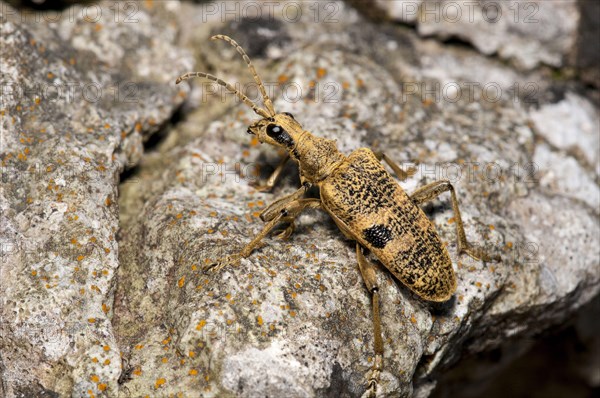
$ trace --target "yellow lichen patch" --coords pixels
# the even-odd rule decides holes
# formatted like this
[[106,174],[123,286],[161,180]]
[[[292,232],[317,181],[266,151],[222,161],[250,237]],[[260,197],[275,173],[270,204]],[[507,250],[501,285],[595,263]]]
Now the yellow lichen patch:
[[90,360],[94,363],[98,363],[98,359],[95,357],[94,357]]
[[110,196],[107,196],[105,200],[105,204],[106,206],[110,206],[112,202],[110,198]]
[[155,383],[155,388],[157,389],[159,388],[166,383],[166,382],[165,378],[158,378]]
[[110,346],[106,345],[104,345],[103,348],[104,351],[106,352],[110,351]]
[[263,320],[261,316],[259,316],[261,315],[257,316],[257,324],[260,326],[264,325],[263,324]]
[[198,374],[198,371],[196,369],[192,369],[189,371],[189,375],[190,375],[194,376]]
[[102,305],[102,310],[104,313],[108,313],[110,309],[110,307],[104,303]]
[[453,224],[455,222],[455,218],[453,217],[449,219],[448,219],[447,223],[449,224]]
[[96,383],[99,382],[100,378],[99,380],[99,376],[95,375],[92,375],[90,378],[92,382]]
[[132,373],[137,376],[139,376],[143,373],[142,372],[141,368],[135,368],[133,372]]
[[106,359],[104,362],[104,365],[108,366],[108,364],[109,366],[111,362],[110,359]]
[[288,76],[284,74],[280,74],[278,77],[278,82],[279,84],[283,84],[287,82],[289,80],[289,76]]
[[184,276],[180,278],[178,282],[178,287],[181,288],[184,286],[185,282],[185,276]]
[[292,309],[289,313],[291,317],[295,317],[296,316],[296,312],[293,310]]
[[161,360],[162,363],[166,363],[168,362],[168,358],[167,357],[163,357]]
[[196,327],[196,330],[200,331],[206,324],[207,323],[206,320],[203,320],[199,321],[199,322]]
[[31,273],[32,276],[36,276],[37,275],[37,271],[36,270],[32,270]]
[[417,321],[414,315],[415,314],[413,314],[410,319],[411,323],[415,324]]
[[189,351],[188,356],[191,358],[195,357],[195,355],[196,355],[194,351]]
[[98,388],[101,392],[102,391],[106,390],[107,386],[107,384],[101,383],[99,385],[98,383]]
[[136,350],[139,350],[143,348],[144,346],[143,344],[139,344],[134,347]]
[[88,318],[88,322],[91,323],[95,323],[96,319],[95,321],[95,318]]
[[316,72],[317,76],[318,79],[322,79],[327,73],[327,70],[324,68],[318,68]]

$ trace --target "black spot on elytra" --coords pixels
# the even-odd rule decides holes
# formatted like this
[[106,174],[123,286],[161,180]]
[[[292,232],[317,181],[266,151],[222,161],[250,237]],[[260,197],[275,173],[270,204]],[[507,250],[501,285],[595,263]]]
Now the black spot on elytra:
[[373,247],[378,248],[384,248],[389,241],[392,240],[392,231],[387,227],[385,225],[379,224],[363,230],[363,236]]

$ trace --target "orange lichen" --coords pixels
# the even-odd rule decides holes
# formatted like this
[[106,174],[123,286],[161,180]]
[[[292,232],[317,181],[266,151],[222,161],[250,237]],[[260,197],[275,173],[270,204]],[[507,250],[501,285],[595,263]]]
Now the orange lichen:
[[197,330],[199,331],[203,329],[203,328],[206,324],[207,323],[206,320],[202,320],[197,324],[196,329]]
[[164,378],[158,378],[155,383],[155,388],[157,389],[159,388],[166,383],[166,379]]

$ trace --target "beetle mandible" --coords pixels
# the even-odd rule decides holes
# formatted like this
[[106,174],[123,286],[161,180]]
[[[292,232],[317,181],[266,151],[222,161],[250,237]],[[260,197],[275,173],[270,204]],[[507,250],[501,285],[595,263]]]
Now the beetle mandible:
[[[245,51],[230,36],[214,35],[211,40],[221,39],[232,45],[243,58],[259,88],[265,108],[260,108],[245,95],[230,84],[210,74],[199,72],[190,72],[178,78],[176,84],[191,77],[204,77],[226,88],[262,117],[249,126],[247,132],[257,137],[259,141],[285,150],[287,154],[260,190],[267,191],[274,186],[286,162],[291,158],[298,163],[302,185],[297,191],[272,203],[259,215],[266,224],[260,233],[237,254],[229,256],[209,266],[214,272],[249,256],[265,236],[280,223],[289,224],[279,237],[288,238],[294,230],[294,221],[303,210],[321,208],[329,214],[344,236],[356,242],[356,252],[359,268],[372,300],[375,360],[367,382],[367,396],[375,396],[383,363],[384,350],[380,317],[380,295],[374,265],[365,258],[364,250],[369,250],[398,279],[421,298],[435,302],[447,301],[455,292],[457,284],[450,257],[431,222],[419,206],[445,192],[450,192],[456,227],[458,252],[467,254],[475,259],[484,261],[499,260],[499,256],[490,256],[480,248],[476,248],[467,242],[455,189],[449,181],[443,180],[426,185],[407,195],[381,162],[385,161],[401,181],[409,175],[383,153],[376,153],[367,148],[361,148],[346,156],[338,151],[335,141],[318,137],[304,130],[291,113],[276,113],[263,84]],[[320,198],[302,198],[311,186],[319,187]]]

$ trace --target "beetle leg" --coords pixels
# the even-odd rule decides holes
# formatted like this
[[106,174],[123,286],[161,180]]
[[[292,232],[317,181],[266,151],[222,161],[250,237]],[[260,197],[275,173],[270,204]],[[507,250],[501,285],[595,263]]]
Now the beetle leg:
[[356,248],[357,257],[360,271],[364,281],[372,297],[373,318],[374,336],[374,345],[375,357],[373,367],[367,382],[368,389],[364,396],[371,397],[375,397],[377,388],[379,382],[380,374],[383,368],[383,342],[381,330],[381,322],[379,308],[380,295],[376,275],[376,271],[375,266],[364,257],[361,246],[357,243]]
[[474,247],[467,241],[462,220],[457,197],[453,185],[447,180],[440,180],[417,189],[410,197],[415,204],[419,205],[435,198],[445,191],[450,191],[451,197],[451,201],[455,219],[457,238],[458,249],[459,253],[465,253],[477,260],[482,260],[488,262],[493,260],[498,262],[502,258],[498,255],[488,255],[482,248]]
[[[230,265],[237,265],[241,259],[249,256],[252,252],[261,242],[277,225],[283,221],[293,221],[305,208],[317,208],[321,206],[320,199],[300,199],[289,202],[282,207],[279,213],[274,216],[263,228],[239,253],[227,256],[224,258],[206,267],[214,272],[218,271],[224,267]],[[283,233],[287,233],[287,228]]]
[[392,169],[400,181],[404,181],[411,176],[415,174],[416,170],[413,168],[411,168],[407,171],[404,170],[391,159],[383,152],[378,151],[374,153],[376,157],[379,161],[385,161]]
[[288,217],[281,218],[280,222],[284,223],[288,223],[288,226],[279,233],[275,237],[282,240],[286,240],[291,236],[295,229],[295,217]]
[[286,154],[282,159],[271,175],[269,177],[264,185],[258,184],[258,181],[251,185],[258,191],[263,192],[267,192],[271,191],[274,186],[279,178],[283,170],[285,165],[290,158],[289,154]]
[[299,199],[308,189],[310,185],[304,185],[293,193],[280,199],[279,199],[272,203],[261,212],[260,215],[261,220],[266,222],[271,220],[277,216],[289,204],[294,201]]

